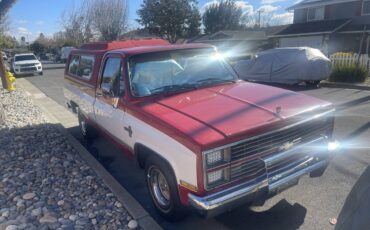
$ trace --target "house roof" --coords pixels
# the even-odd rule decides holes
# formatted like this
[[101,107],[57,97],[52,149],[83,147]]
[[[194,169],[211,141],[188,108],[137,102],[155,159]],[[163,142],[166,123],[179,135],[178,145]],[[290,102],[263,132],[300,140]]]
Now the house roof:
[[366,25],[362,24],[351,24],[353,23],[343,26],[340,30],[339,28],[338,33],[355,33],[370,32],[370,23]]
[[359,1],[357,0],[304,0],[286,9],[288,10],[292,10],[306,8],[323,6],[328,5],[336,4],[341,3]]
[[268,38],[266,35],[266,31],[264,30],[250,30],[236,31],[224,30],[211,34],[201,35],[189,40],[188,42],[202,42],[207,43],[205,42],[220,41],[252,41],[263,40],[267,40]]
[[289,36],[300,35],[315,34],[319,34],[332,33],[340,29],[349,23],[352,20],[346,19],[340,19],[336,20],[327,20],[317,21],[302,23],[298,23],[292,24],[287,27],[274,35],[270,36],[273,37],[278,37]]

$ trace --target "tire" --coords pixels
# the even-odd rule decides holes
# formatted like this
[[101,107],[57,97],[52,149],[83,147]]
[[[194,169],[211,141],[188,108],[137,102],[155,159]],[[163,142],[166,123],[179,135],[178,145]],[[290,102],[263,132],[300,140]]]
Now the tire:
[[43,72],[40,72],[39,75],[43,75]]
[[86,117],[80,111],[78,107],[76,107],[78,116],[79,127],[82,135],[86,140],[91,141],[97,136],[97,133],[95,129],[89,124],[88,123]]
[[158,157],[154,156],[150,156],[145,165],[145,171],[148,188],[149,189],[152,200],[160,214],[165,218],[170,221],[179,221],[187,216],[187,211],[185,207],[181,204],[179,194],[177,187],[177,183],[173,172],[170,166],[163,160]]
[[318,86],[320,82],[319,80],[315,81],[306,81],[306,86],[309,87],[318,87]]

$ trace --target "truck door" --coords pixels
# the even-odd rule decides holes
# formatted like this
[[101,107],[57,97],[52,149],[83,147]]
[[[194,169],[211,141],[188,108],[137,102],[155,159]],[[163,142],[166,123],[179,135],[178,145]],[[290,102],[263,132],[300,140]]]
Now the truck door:
[[126,136],[125,134],[124,123],[125,111],[117,108],[118,101],[124,96],[125,87],[123,75],[123,71],[122,58],[118,55],[110,55],[105,57],[100,75],[96,92],[96,98],[94,106],[94,110],[97,123],[101,129],[113,137],[116,141],[125,143],[126,142],[121,138]]

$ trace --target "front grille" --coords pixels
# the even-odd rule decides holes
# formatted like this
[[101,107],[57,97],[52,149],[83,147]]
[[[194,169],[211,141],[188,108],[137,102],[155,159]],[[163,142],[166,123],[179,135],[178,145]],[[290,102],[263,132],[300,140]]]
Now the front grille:
[[327,119],[314,119],[314,120],[303,123],[292,127],[268,134],[255,138],[250,139],[238,144],[231,147],[231,160],[237,160],[245,157],[252,156],[256,154],[269,153],[269,152],[274,153],[278,152],[280,147],[285,143],[290,142],[294,142],[294,144],[306,143],[319,137],[326,134],[331,128],[330,122],[327,122]]
[[37,70],[36,67],[29,67],[25,68],[21,68],[20,71],[23,72],[27,72],[36,71]]
[[[330,138],[334,124],[333,112],[329,114],[325,113],[315,118],[299,123],[299,122],[289,125],[277,130],[241,141],[224,147],[226,156],[225,160],[221,165],[208,167],[205,164],[206,174],[215,167],[223,167],[227,169],[226,178],[225,182],[230,182],[242,179],[245,180],[254,180],[266,175],[270,183],[276,181],[280,174],[288,171],[293,168],[300,167],[306,167],[326,158],[326,153],[317,158],[317,154],[323,151],[322,144],[328,143],[326,138]],[[206,184],[206,189],[215,188]]]
[[35,66],[35,64],[21,64],[20,67],[31,67]]
[[237,164],[231,166],[230,175],[230,179],[233,180],[238,178],[242,176],[245,177],[254,178],[259,176],[264,173],[264,165],[263,161],[259,159],[254,159],[256,160],[248,161],[243,163]]
[[[255,138],[251,138],[245,141],[239,143],[231,147],[231,168],[230,179],[233,180],[244,178],[248,178],[252,179],[256,178],[267,170],[268,175],[272,175],[286,169],[287,166],[293,166],[307,160],[310,155],[304,152],[295,154],[280,161],[276,162],[268,167],[267,168],[262,159],[264,157],[268,157],[283,151],[279,148],[288,142],[297,145],[303,144],[317,139],[324,135],[327,135],[332,129],[333,124],[325,117],[315,119],[296,125],[263,135]],[[233,163],[235,162],[244,162],[242,163]]]

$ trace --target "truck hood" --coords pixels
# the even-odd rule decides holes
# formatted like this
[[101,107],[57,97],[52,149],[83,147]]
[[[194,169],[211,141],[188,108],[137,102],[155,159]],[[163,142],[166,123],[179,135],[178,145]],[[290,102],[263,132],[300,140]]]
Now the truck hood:
[[231,138],[245,138],[252,130],[259,129],[278,122],[281,122],[296,115],[331,105],[331,104],[316,98],[290,91],[274,87],[241,81],[230,84],[225,84],[196,90],[158,99],[152,103],[141,106],[143,110],[183,133],[198,144],[203,146],[226,142]]

